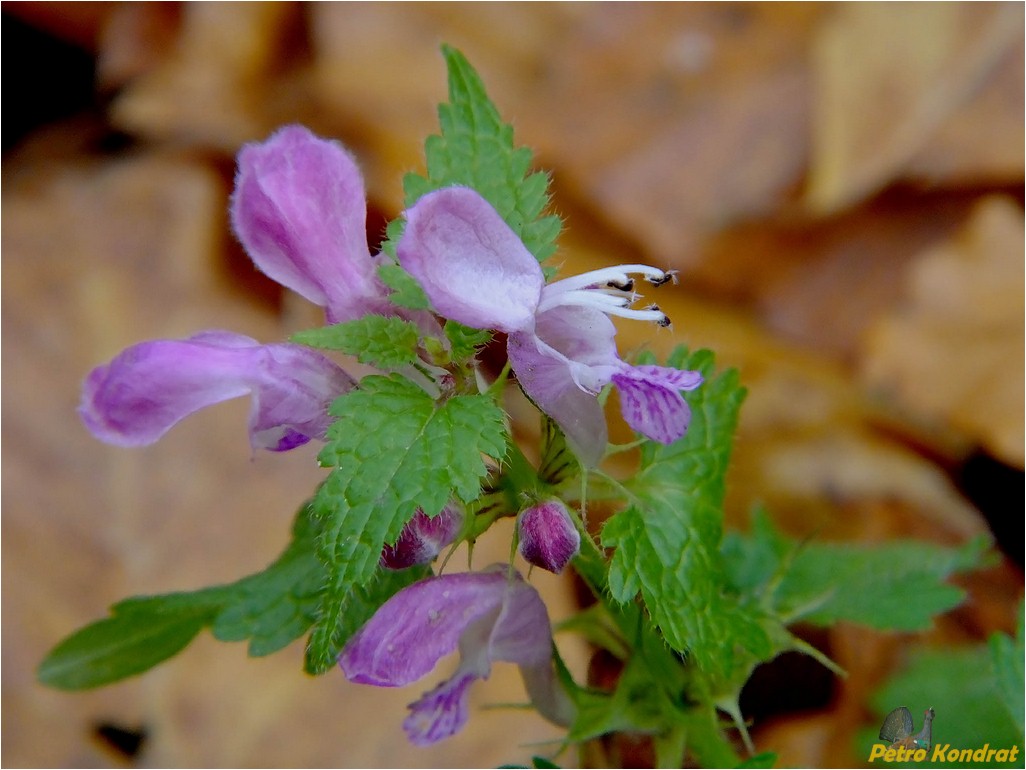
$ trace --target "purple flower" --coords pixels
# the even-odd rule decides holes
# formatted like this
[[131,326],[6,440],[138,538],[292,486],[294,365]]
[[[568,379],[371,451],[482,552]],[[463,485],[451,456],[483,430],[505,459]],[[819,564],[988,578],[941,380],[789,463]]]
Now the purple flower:
[[623,417],[632,428],[653,440],[668,445],[686,434],[691,412],[679,391],[697,388],[702,382],[701,373],[658,366],[631,366],[618,357],[610,314],[669,326],[669,318],[654,305],[639,310],[631,307],[638,298],[631,275],[640,275],[656,287],[675,278],[675,274],[644,265],[627,265],[598,270],[545,285],[543,273],[536,260],[491,205],[473,189],[453,186],[424,195],[406,214],[407,224],[397,249],[400,264],[418,280],[438,313],[474,328],[499,330],[508,334],[508,354],[514,372],[527,395],[562,428],[583,461],[592,466],[603,456],[608,431],[596,394],[610,382],[618,388]]
[[453,505],[446,505],[434,518],[428,517],[422,509],[418,508],[412,519],[406,524],[395,544],[384,546],[380,559],[380,565],[388,569],[397,570],[416,565],[427,564],[434,560],[443,549],[454,541],[463,523],[463,515],[460,509]]
[[366,232],[366,202],[363,178],[353,158],[339,143],[318,138],[302,125],[284,126],[264,142],[246,145],[240,152],[230,217],[236,234],[255,264],[267,275],[325,309],[329,323],[357,319],[369,313],[395,315],[395,309],[387,302],[387,291],[376,276],[377,263],[369,251]]
[[[88,375],[79,412],[88,428],[101,440],[124,446],[151,444],[183,417],[211,404],[251,392],[250,440],[253,447],[284,451],[323,436],[330,421],[326,407],[355,383],[345,372],[318,352],[292,344],[261,345],[247,337],[227,332],[205,332],[183,341],[162,340],[135,345]],[[287,126],[263,142],[242,148],[230,214],[236,233],[257,266],[273,278],[325,308],[330,323],[358,318],[368,313],[396,314],[377,275],[375,262],[368,249],[365,226],[366,206],[362,177],[352,157],[337,143],[319,139],[302,126]],[[435,322],[410,314],[432,330]]]
[[206,406],[250,393],[253,397],[249,425],[251,447],[282,451],[304,444],[312,438],[323,438],[331,419],[326,411],[332,399],[352,388],[353,380],[338,366],[314,350],[291,344],[262,345],[246,336],[224,331],[208,331],[184,340],[159,340],[141,343],[126,349],[109,363],[93,370],[85,380],[79,414],[90,431],[103,441],[125,447],[152,444],[184,417]]
[[580,550],[580,535],[563,503],[558,500],[549,500],[527,508],[519,514],[517,525],[519,541],[518,549],[525,560],[534,565],[558,574]]
[[461,662],[453,675],[409,706],[411,711],[403,726],[411,742],[418,745],[429,745],[457,733],[468,719],[467,695],[470,684],[489,675],[493,660],[518,664],[533,703],[544,717],[563,725],[572,721],[573,705],[555,677],[551,654],[551,629],[546,609],[537,591],[515,573],[511,577],[504,565],[485,572],[451,574],[430,578],[403,589],[384,604],[370,620],[349,640],[338,661],[349,681],[387,687],[405,686],[426,676],[442,658],[459,648]]

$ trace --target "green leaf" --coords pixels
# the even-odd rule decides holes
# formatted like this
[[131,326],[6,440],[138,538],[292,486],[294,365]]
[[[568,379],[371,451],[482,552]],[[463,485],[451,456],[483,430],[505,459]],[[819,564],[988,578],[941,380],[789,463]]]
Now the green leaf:
[[[378,269],[378,274],[383,283],[393,291],[389,295],[389,300],[395,305],[415,310],[430,310],[430,303],[426,295],[415,278],[397,264],[383,264]],[[401,220],[393,220],[397,222],[401,224]]]
[[232,599],[213,621],[212,632],[220,641],[241,641],[249,638],[248,655],[256,657],[273,653],[303,635],[313,624],[324,583],[324,568],[316,554],[316,542],[319,530],[312,518],[309,505],[303,508],[294,523],[291,543],[278,559],[262,572],[243,579],[231,586]]
[[[1023,754],[1023,732],[1006,711],[1001,697],[1000,686],[993,673],[990,651],[985,644],[964,648],[920,648],[912,652],[908,666],[875,694],[871,702],[875,716],[875,722],[859,733],[856,755],[868,760],[873,743],[881,743],[878,734],[885,715],[898,706],[907,706],[912,712],[917,730],[921,727],[924,710],[933,707],[936,713],[932,728],[932,745],[928,761],[938,745],[961,749],[980,749],[986,742],[995,750],[1019,745],[1017,764],[1021,767]],[[913,763],[894,765],[922,767],[923,763]],[[959,761],[956,766],[983,765]],[[992,760],[990,766],[1002,766]]]
[[428,566],[418,566],[396,571],[378,568],[368,583],[364,586],[345,584],[330,586],[323,592],[322,613],[317,620],[307,645],[304,668],[309,674],[321,674],[333,668],[342,649],[351,636],[396,592],[432,574]]
[[[408,174],[404,179],[405,203],[408,209],[424,194],[447,186],[462,185],[472,187],[488,200],[539,261],[543,261],[555,251],[554,242],[561,228],[561,220],[555,216],[540,216],[548,203],[548,176],[542,172],[529,173],[532,157],[530,149],[514,147],[512,127],[504,122],[488,96],[478,75],[460,52],[447,46],[442,47],[448,70],[449,102],[439,106],[440,135],[429,136],[425,144],[427,175]],[[386,251],[392,254],[402,228],[389,227]]]
[[741,590],[751,592],[775,578],[772,608],[787,624],[802,620],[827,627],[842,619],[879,629],[920,630],[929,628],[933,617],[958,605],[965,597],[964,591],[943,581],[951,574],[979,566],[988,544],[986,537],[976,538],[956,550],[924,542],[906,541],[870,545],[843,543],[808,543],[800,546],[778,534],[764,514],[758,517],[751,537],[731,536],[723,545],[730,581]]
[[[978,538],[958,549],[951,549],[931,544],[908,541],[884,545],[862,546],[843,544],[818,544],[798,553],[777,594],[780,607],[795,608],[791,617],[827,627],[843,619],[876,628],[910,631],[928,629],[934,616],[959,605],[965,598],[965,590],[942,582],[949,574],[977,566],[988,541],[984,538]],[[819,606],[806,613],[798,609],[817,602],[817,597],[824,597]]]
[[301,331],[290,336],[293,342],[319,348],[337,350],[357,356],[359,361],[382,369],[396,369],[417,361],[417,349],[419,330],[415,324],[397,317],[388,317],[371,314],[358,319],[315,329]]
[[770,653],[772,647],[760,624],[722,590],[724,582],[720,553],[722,530],[724,486],[739,409],[745,395],[734,369],[713,377],[713,355],[705,350],[689,355],[680,348],[669,359],[668,366],[701,370],[706,378],[702,386],[686,395],[693,413],[687,436],[668,446],[647,442],[643,446],[640,472],[627,484],[630,506],[609,519],[602,532],[602,544],[616,549],[610,565],[609,586],[614,599],[626,603],[640,590],[653,621],[662,631],[668,644],[676,650],[690,653],[701,668],[724,675],[733,668],[735,647],[740,646],[760,658]]
[[205,626],[212,625],[214,636],[224,641],[250,640],[249,655],[256,656],[270,654],[303,635],[312,624],[324,583],[324,568],[316,554],[317,529],[308,505],[299,512],[293,527],[293,540],[280,557],[265,570],[231,584],[189,592],[129,598],[111,607],[111,616],[82,628],[58,644],[40,664],[36,676],[45,684],[62,689],[75,690],[101,686],[146,671],[181,651]]
[[320,463],[334,468],[315,496],[315,511],[324,524],[318,551],[327,567],[329,584],[341,587],[366,584],[372,578],[384,542],[394,542],[417,508],[434,517],[453,496],[467,503],[477,498],[486,469],[481,453],[500,459],[506,454],[503,413],[488,395],[459,395],[439,403],[414,384],[396,374],[388,377],[374,375],[363,378],[359,389],[337,398],[330,411],[338,419],[329,429],[326,445],[319,455]]
[[62,690],[81,690],[105,685],[147,670],[180,652],[213,619],[225,599],[223,589],[210,589],[206,591],[129,599],[112,607],[112,617],[95,622],[77,631],[58,644],[44,659],[37,670],[37,677],[42,683]]
[[1026,653],[1024,646],[1023,605],[1019,606],[1017,634],[1014,640],[1006,634],[996,632],[989,640],[990,653],[995,676],[1003,703],[1014,723],[1022,730],[1026,721],[1024,713],[1024,696],[1026,676],[1024,672],[1024,660]]
[[754,769],[768,769],[774,767],[778,758],[778,754],[771,752],[764,752],[757,755],[753,756],[736,766],[737,768]]

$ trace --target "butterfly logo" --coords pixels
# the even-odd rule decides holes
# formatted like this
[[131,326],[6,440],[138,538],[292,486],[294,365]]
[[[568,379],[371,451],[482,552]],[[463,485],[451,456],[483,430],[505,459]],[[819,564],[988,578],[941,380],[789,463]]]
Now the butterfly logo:
[[924,721],[922,729],[917,733],[913,735],[914,725],[913,717],[908,707],[902,706],[891,711],[885,719],[879,733],[880,739],[889,742],[891,746],[896,748],[900,747],[908,749],[929,749],[932,741],[932,722],[936,713],[930,707],[924,713]]

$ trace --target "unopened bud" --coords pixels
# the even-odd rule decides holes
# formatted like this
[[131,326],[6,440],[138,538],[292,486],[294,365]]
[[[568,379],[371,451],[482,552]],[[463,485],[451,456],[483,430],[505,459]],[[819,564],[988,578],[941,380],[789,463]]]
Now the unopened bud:
[[529,563],[558,574],[578,552],[580,548],[580,535],[566,507],[559,500],[549,500],[522,511],[518,518],[519,550],[521,554]]
[[412,519],[406,524],[395,545],[387,545],[383,548],[379,564],[387,569],[397,570],[416,565],[427,564],[434,560],[444,547],[452,543],[460,531],[463,520],[463,513],[456,506],[446,505],[434,518],[429,518],[419,507]]

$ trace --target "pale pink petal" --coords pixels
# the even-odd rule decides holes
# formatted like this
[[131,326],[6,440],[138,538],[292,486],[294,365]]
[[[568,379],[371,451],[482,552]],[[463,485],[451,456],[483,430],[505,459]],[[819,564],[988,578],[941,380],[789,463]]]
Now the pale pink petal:
[[267,275],[324,308],[331,323],[358,318],[369,312],[387,312],[386,292],[376,278],[376,261],[369,252],[366,233],[366,204],[363,179],[353,157],[337,142],[321,139],[299,124],[282,128],[264,142],[246,145],[239,154],[235,188],[231,205],[231,218],[236,234],[255,264]]
[[544,283],[544,277],[538,262],[495,210],[479,193],[467,187],[449,187],[423,195],[406,214],[406,227],[396,249],[400,265],[416,278],[439,314],[468,326],[510,332],[531,328]]

